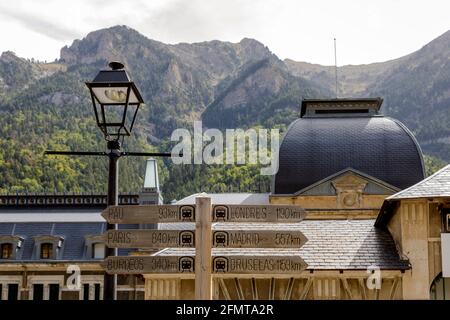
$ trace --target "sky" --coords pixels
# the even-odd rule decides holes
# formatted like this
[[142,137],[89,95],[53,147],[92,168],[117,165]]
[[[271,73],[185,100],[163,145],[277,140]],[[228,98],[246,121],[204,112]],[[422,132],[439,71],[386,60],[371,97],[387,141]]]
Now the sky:
[[327,65],[335,64],[333,38],[337,38],[337,65],[341,65],[380,62],[397,58],[415,51],[450,29],[450,0],[274,0],[69,0],[0,0],[0,52],[11,51],[24,58],[52,61],[59,57],[60,49],[77,39],[81,39],[92,31],[117,25],[126,25],[140,32],[149,38],[167,43],[194,42],[217,40],[237,42],[245,37],[256,39],[264,44],[281,59],[289,58],[294,60]]

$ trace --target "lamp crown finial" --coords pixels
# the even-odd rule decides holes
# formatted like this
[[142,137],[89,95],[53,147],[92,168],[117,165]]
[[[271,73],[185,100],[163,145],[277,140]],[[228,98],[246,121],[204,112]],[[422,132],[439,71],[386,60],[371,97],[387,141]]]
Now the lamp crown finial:
[[120,70],[124,68],[124,66],[121,62],[117,61],[112,61],[109,63],[109,67],[113,70]]

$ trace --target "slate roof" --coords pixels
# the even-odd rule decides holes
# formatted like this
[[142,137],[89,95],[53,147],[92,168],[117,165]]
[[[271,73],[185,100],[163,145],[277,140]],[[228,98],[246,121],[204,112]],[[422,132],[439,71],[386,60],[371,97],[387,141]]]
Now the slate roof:
[[[250,204],[254,205],[259,204],[269,204],[269,193],[207,193],[211,198],[211,202],[214,204]],[[180,205],[189,204],[195,204],[195,198],[201,193],[197,193],[188,196],[176,202],[176,204],[182,204]]]
[[346,116],[342,117],[315,117],[298,119],[290,125],[281,143],[279,151],[279,169],[274,179],[274,194],[292,194],[348,167],[358,170],[400,189],[404,189],[424,179],[424,167],[420,147],[410,131],[399,121],[378,115],[369,117]]
[[450,165],[448,165],[427,178],[408,188],[390,196],[385,199],[379,213],[375,223],[375,227],[384,227],[388,224],[398,205],[398,202],[403,199],[425,198],[442,197],[450,197]]
[[[97,261],[85,256],[86,246],[85,237],[89,235],[102,235],[107,227],[104,218],[100,216],[102,209],[84,209],[50,208],[46,209],[40,208],[16,209],[10,208],[2,208],[0,211],[0,235],[17,235],[24,238],[22,249],[19,252],[17,259],[11,260],[0,260],[0,263],[11,263],[34,262],[51,263],[57,261],[81,261],[90,262]],[[40,260],[33,257],[34,237],[40,235],[55,235],[64,237],[62,256],[56,260]],[[118,226],[121,229],[134,229],[139,227],[135,224],[123,224]],[[119,249],[119,255],[127,255],[131,249]]]
[[[255,223],[249,224],[215,223],[212,229],[219,229],[274,230],[287,230],[300,231],[308,238],[308,242],[300,249],[227,249],[221,248],[213,249],[213,255],[300,255],[308,265],[308,269],[320,270],[334,270],[338,269],[365,270],[369,267],[377,266],[381,269],[401,270],[410,268],[409,262],[400,258],[393,240],[388,231],[375,228],[373,219],[365,220],[305,220],[299,223],[291,224],[271,224]],[[158,252],[154,255],[194,255],[194,249],[174,248],[168,248]],[[161,228],[167,227],[173,229],[194,229],[194,223],[189,224],[170,224],[160,225]]]
[[437,172],[425,179],[412,186],[393,195],[387,198],[387,200],[397,200],[409,198],[438,197],[450,197],[450,165],[448,165],[443,168]]
[[[89,260],[84,257],[85,247],[85,235],[99,235],[104,232],[105,224],[103,223],[0,223],[0,235],[15,235],[22,236],[24,239],[22,251],[19,259],[15,260],[0,260],[0,262],[10,263],[37,260],[33,258],[34,241],[32,237],[40,235],[56,235],[64,237],[63,248],[63,254],[60,260],[72,260],[74,261]],[[47,262],[51,261],[43,261]]]
[[105,220],[101,215],[102,209],[51,209],[30,208],[26,209],[21,209],[8,208],[0,210],[0,223],[18,223],[25,222],[29,223],[36,222],[50,222],[54,223],[61,222],[104,222]]

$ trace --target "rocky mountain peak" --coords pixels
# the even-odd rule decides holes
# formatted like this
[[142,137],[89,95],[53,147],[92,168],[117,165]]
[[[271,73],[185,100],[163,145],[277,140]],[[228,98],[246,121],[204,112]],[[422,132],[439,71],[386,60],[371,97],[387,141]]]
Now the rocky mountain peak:
[[79,64],[89,64],[97,62],[99,60],[126,60],[127,57],[137,46],[157,41],[150,40],[135,30],[126,26],[113,26],[113,27],[97,30],[90,33],[84,38],[80,40],[74,40],[71,46],[66,46],[61,49],[60,56],[60,61],[68,65]]

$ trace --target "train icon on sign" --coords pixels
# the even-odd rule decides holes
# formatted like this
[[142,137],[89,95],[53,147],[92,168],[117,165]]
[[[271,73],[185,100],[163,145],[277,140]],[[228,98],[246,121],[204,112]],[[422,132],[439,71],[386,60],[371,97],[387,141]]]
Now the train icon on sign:
[[188,205],[180,207],[179,212],[180,216],[180,220],[185,221],[194,222],[195,220],[195,209],[193,206],[189,206]]
[[224,247],[228,246],[228,241],[229,237],[228,232],[224,231],[215,231],[213,235],[213,246],[216,247]]
[[195,258],[186,256],[187,257],[181,257],[179,260],[179,271],[182,272],[194,272],[194,259]]
[[182,247],[193,247],[194,245],[195,236],[193,231],[181,231],[179,237],[179,242]]
[[228,207],[222,205],[218,205],[213,207],[213,221],[224,221],[228,220]]
[[228,259],[225,257],[215,257],[213,260],[213,272],[219,273],[228,271]]

